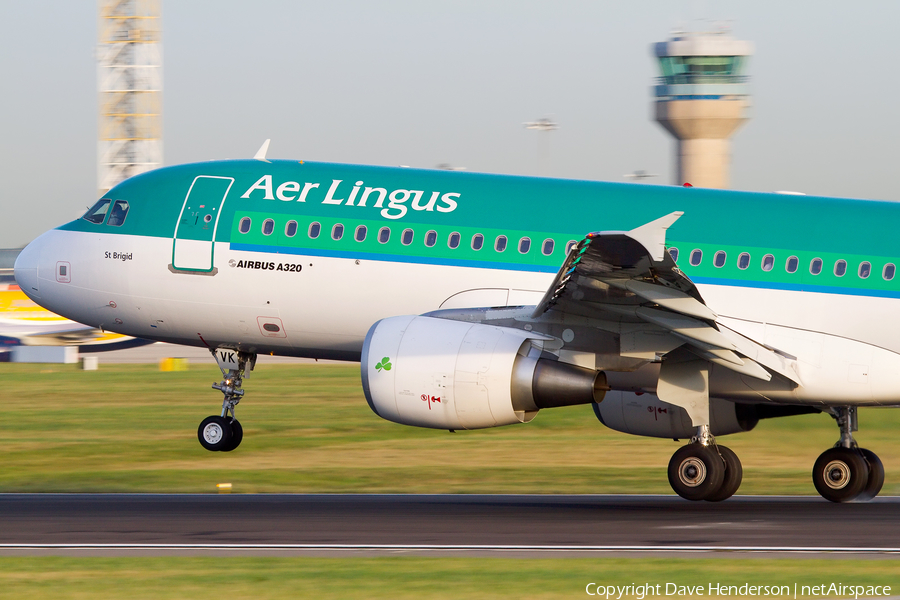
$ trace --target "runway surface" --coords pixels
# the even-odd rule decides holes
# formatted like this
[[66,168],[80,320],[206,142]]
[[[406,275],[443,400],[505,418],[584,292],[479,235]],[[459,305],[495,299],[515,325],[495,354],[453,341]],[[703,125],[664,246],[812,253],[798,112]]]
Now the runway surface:
[[409,552],[540,553],[646,553],[661,554],[693,552],[834,553],[848,551],[900,558],[900,497],[880,498],[871,503],[839,505],[811,497],[737,497],[719,504],[689,502],[673,496],[413,495],[225,495],[1,494],[0,499],[0,554],[81,552],[94,554],[140,552],[161,554],[230,552],[308,554]]

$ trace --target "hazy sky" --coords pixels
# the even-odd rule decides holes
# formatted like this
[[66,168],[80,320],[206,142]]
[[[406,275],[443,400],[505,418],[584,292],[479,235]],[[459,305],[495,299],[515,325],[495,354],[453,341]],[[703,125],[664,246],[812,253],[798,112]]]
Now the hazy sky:
[[[666,39],[677,24],[704,25],[698,19],[729,20],[735,37],[754,41],[756,50],[749,67],[753,97],[752,120],[734,136],[732,188],[766,191],[783,190],[878,199],[900,199],[894,163],[898,156],[900,78],[896,73],[900,2],[635,0],[619,1],[386,0],[310,2],[294,0],[163,0],[164,152],[166,164],[252,156],[265,138],[272,138],[269,157],[423,167],[446,163],[478,171],[620,181],[637,168],[661,175],[654,182],[671,184],[675,143],[650,117],[652,79],[659,74],[649,44]],[[23,245],[43,231],[77,216],[96,199],[97,82],[95,60],[97,4],[89,1],[12,2],[0,1],[0,52],[2,68],[0,106],[0,165],[3,189],[0,247]],[[547,157],[540,165],[542,133],[525,130],[521,124],[548,115],[561,126],[550,135]]]

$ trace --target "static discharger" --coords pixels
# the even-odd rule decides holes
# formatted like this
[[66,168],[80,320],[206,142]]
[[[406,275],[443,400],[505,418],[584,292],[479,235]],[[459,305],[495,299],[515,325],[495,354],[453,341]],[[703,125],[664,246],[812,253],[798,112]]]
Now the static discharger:
[[230,493],[232,489],[232,484],[230,483],[220,483],[216,485],[216,486],[220,494],[221,493]]

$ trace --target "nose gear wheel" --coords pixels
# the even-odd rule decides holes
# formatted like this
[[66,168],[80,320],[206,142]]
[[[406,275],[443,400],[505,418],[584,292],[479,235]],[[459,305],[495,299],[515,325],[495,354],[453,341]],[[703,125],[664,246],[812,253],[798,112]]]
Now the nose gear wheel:
[[256,354],[220,348],[212,351],[222,372],[223,378],[221,382],[212,384],[212,388],[221,391],[224,396],[221,414],[208,417],[201,422],[198,431],[198,439],[203,447],[211,451],[232,451],[240,445],[243,437],[243,429],[235,414],[235,408],[245,394],[242,388],[243,380],[255,366]]
[[232,429],[227,419],[221,416],[213,415],[203,420],[198,429],[198,438],[202,446],[208,450],[213,451],[221,451],[230,446],[232,439]]

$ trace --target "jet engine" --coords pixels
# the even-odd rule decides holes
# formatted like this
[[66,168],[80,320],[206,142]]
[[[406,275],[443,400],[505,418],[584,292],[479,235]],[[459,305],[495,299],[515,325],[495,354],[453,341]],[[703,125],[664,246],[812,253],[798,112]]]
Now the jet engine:
[[422,316],[401,316],[380,320],[372,326],[365,339],[361,360],[362,383],[367,401],[375,413],[388,420],[402,424],[441,429],[477,429],[531,421],[541,408],[601,402],[608,387],[603,372],[559,362],[543,354],[539,347],[544,335],[517,329]]

